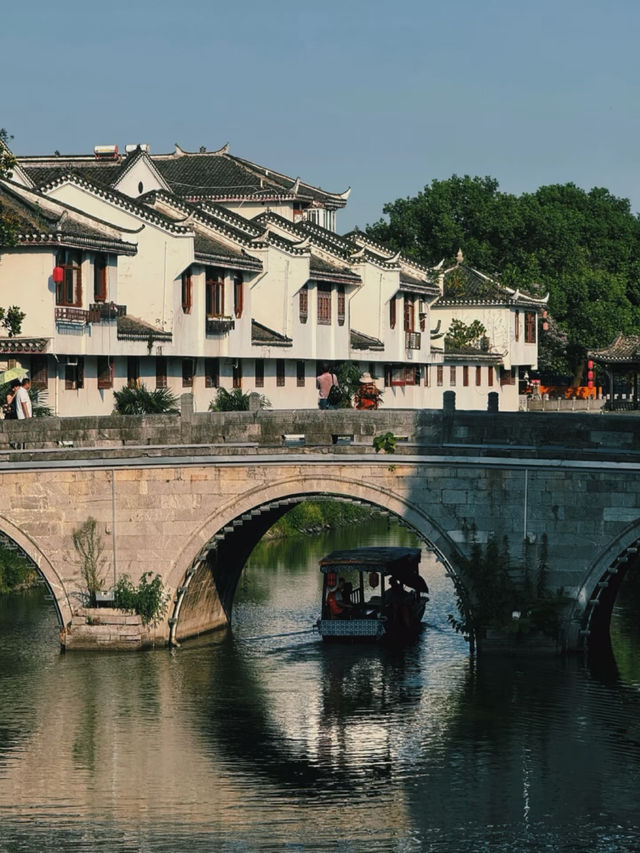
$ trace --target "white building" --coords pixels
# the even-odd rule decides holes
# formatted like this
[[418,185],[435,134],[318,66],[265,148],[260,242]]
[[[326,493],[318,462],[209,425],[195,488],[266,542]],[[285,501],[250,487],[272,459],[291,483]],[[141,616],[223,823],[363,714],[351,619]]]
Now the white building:
[[[460,263],[450,270],[427,269],[355,232],[342,236],[335,233],[335,213],[346,204],[348,193],[332,194],[230,155],[227,149],[151,156],[147,146],[128,146],[124,157],[109,145],[90,156],[21,158],[12,182],[0,182],[1,199],[17,216],[17,245],[4,248],[0,259],[0,305],[19,304],[27,314],[20,338],[0,338],[0,363],[15,359],[32,371],[35,386],[48,392],[48,405],[60,415],[110,413],[115,389],[142,382],[149,388],[167,387],[175,394],[192,391],[197,411],[206,409],[220,387],[264,394],[274,408],[309,408],[317,406],[315,379],[321,362],[355,361],[379,379],[384,407],[441,407],[444,390],[456,390],[458,408],[486,408],[488,391],[500,391],[500,409],[517,409],[516,368],[536,365],[538,339],[528,339],[545,302],[511,291]],[[482,321],[488,341],[474,351],[443,351],[443,336],[453,319]]]

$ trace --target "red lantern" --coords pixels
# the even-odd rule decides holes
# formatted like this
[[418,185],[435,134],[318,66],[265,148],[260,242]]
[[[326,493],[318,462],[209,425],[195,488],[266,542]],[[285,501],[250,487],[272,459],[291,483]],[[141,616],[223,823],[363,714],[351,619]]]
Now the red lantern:
[[55,284],[59,284],[63,282],[64,276],[64,269],[60,266],[56,266],[53,270],[53,280]]
[[369,576],[369,583],[371,588],[377,588],[379,582],[379,578],[378,573],[374,572],[371,572]]
[[335,587],[337,583],[337,576],[335,572],[331,572],[327,574],[326,578],[327,586],[331,587]]

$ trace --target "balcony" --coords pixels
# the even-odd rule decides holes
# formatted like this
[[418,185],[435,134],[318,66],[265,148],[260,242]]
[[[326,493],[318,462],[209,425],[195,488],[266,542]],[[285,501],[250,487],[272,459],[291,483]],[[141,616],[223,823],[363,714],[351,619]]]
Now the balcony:
[[232,317],[226,316],[220,316],[216,317],[206,317],[206,335],[224,334],[235,328],[235,321]]
[[113,320],[126,315],[127,311],[125,305],[118,305],[113,302],[103,302],[90,304],[88,315],[88,323],[96,323]]
[[421,347],[421,332],[405,332],[405,348],[408,350],[419,350]]
[[86,310],[69,306],[55,306],[55,323],[75,325],[86,325],[89,320],[89,312]]

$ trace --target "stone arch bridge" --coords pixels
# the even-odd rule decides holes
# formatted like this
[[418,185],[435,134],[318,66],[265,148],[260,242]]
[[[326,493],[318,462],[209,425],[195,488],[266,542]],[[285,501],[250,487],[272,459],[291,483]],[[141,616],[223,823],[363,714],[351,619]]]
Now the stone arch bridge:
[[[62,640],[68,648],[177,642],[228,623],[237,582],[252,548],[273,523],[293,505],[309,496],[366,503],[393,515],[415,531],[442,560],[464,596],[470,585],[464,567],[474,542],[507,541],[515,563],[525,551],[530,564],[538,564],[544,548],[548,589],[562,589],[569,600],[563,614],[562,647],[573,651],[604,640],[617,590],[626,572],[637,568],[640,541],[640,449],[635,417],[586,415],[411,412],[311,412],[307,411],[159,416],[152,418],[91,418],[3,424],[0,433],[0,542],[27,555],[50,590],[59,616]],[[136,582],[144,572],[160,573],[170,599],[166,615],[156,626],[144,628],[137,619],[104,609],[91,614],[83,606],[83,583],[71,533],[90,517],[95,517],[104,552],[107,585],[125,573]],[[372,437],[390,431],[398,438],[396,454],[374,453]],[[14,452],[9,443],[20,441],[27,449]]]

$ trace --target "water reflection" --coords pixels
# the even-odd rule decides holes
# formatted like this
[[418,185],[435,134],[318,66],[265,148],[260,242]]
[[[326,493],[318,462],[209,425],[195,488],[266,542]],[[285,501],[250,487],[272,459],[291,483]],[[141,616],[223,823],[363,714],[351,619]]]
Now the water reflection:
[[[54,609],[37,595],[0,600],[0,850],[97,851],[362,851],[614,851],[637,850],[640,836],[636,791],[640,777],[639,636],[621,609],[613,633],[619,673],[617,681],[595,678],[581,659],[470,662],[464,642],[448,628],[446,616],[453,608],[453,590],[441,567],[424,554],[423,569],[431,590],[427,631],[419,645],[398,653],[385,648],[323,644],[308,628],[316,620],[320,587],[317,559],[334,548],[356,544],[350,534],[259,546],[241,580],[232,630],[166,653],[59,656]],[[407,532],[378,526],[357,530],[358,543],[413,544]]]

